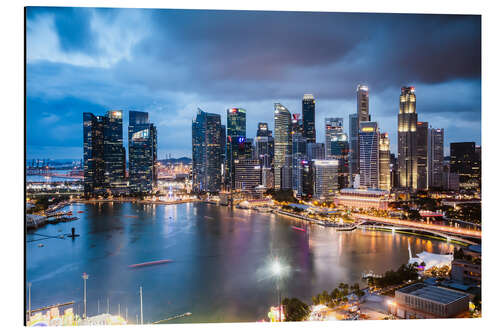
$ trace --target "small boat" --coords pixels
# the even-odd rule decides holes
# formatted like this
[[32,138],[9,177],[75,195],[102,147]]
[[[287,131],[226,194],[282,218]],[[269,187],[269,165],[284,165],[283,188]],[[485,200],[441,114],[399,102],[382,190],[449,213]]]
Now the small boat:
[[39,248],[44,247],[44,245],[40,243],[39,245],[38,243],[38,247],[41,247]]
[[306,232],[306,230],[305,229],[293,226],[291,228],[298,231]]
[[136,268],[148,266],[172,262],[172,260],[168,259],[163,259],[165,260],[160,260],[148,262],[140,263],[127,266],[130,268]]

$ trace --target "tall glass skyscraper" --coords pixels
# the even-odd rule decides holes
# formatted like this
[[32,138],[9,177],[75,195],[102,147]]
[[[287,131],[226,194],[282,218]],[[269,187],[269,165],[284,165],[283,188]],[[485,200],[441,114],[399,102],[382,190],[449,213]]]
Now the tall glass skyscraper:
[[390,191],[391,189],[390,161],[391,157],[390,150],[390,143],[388,133],[380,133],[379,152],[379,189]]
[[306,139],[309,144],[309,142],[316,143],[315,117],[315,100],[313,94],[304,94],[302,101],[302,108],[303,130],[303,135]]
[[337,173],[338,169],[338,160],[313,160],[314,186],[314,197],[318,199],[324,199],[333,198],[338,187]]
[[331,154],[329,159],[334,159],[338,161],[338,181],[339,189],[345,188],[349,186],[349,145],[346,133],[336,133],[331,136],[330,148]]
[[198,108],[198,113],[192,123],[192,132],[193,166],[192,170],[193,176],[193,192],[219,192],[221,189],[221,184],[222,180],[221,176],[222,154],[222,140],[221,119],[219,114],[207,113]]
[[477,152],[475,142],[456,142],[454,143],[450,143],[450,172],[459,174],[459,186],[463,189],[475,189],[480,188],[481,182],[480,157],[480,147]]
[[417,122],[417,190],[428,190],[428,122]]
[[275,181],[275,189],[291,189],[291,175],[292,137],[291,133],[292,131],[291,115],[287,108],[279,103],[274,103],[274,122],[275,144],[274,169]]
[[376,122],[361,122],[360,125],[359,135],[360,159],[359,157],[360,165],[360,186],[366,188],[379,188],[379,130]]
[[371,119],[369,112],[369,90],[368,86],[363,84],[359,84],[357,87],[357,110],[358,120],[359,122],[370,121]]
[[417,121],[416,104],[415,87],[402,87],[400,98],[400,105],[398,117],[398,159],[399,187],[414,190],[417,190]]
[[359,132],[359,124],[358,117],[357,113],[355,114],[350,114],[349,117],[349,148],[349,163],[350,183],[351,187],[354,183],[354,179],[356,175],[359,175],[359,150],[358,152],[359,146],[358,138]]
[[303,137],[301,133],[293,133],[292,136],[292,188],[299,197],[302,195],[302,163],[306,158],[306,144],[307,140]]
[[234,160],[241,159],[241,155],[245,153],[246,131],[246,110],[241,108],[231,108],[227,110],[227,122],[226,126],[227,130],[226,159],[226,183],[234,189],[235,188],[234,165]]
[[430,188],[440,188],[443,186],[442,182],[444,154],[443,152],[444,148],[444,129],[430,128],[428,136],[428,183]]
[[268,123],[259,122],[258,127],[257,134],[255,140],[256,157],[260,160],[261,167],[266,168],[271,168],[273,162],[274,152],[274,139],[272,136],[272,131],[268,129]]
[[325,155],[326,159],[330,159],[332,156],[331,146],[332,138],[333,135],[337,135],[343,133],[343,118],[333,118],[329,117],[325,119]]
[[147,112],[135,111],[129,111],[129,124],[128,131],[129,153],[129,179],[130,189],[132,193],[139,193],[150,194],[156,185],[157,179],[157,133],[156,128],[153,124],[149,122],[149,117]]
[[122,111],[108,111],[105,116],[95,116],[91,113],[83,113],[84,147],[84,189],[85,195],[92,195],[103,194],[108,191],[113,192],[120,191],[126,191],[125,172],[126,165],[125,158],[125,149],[123,145],[123,132]]

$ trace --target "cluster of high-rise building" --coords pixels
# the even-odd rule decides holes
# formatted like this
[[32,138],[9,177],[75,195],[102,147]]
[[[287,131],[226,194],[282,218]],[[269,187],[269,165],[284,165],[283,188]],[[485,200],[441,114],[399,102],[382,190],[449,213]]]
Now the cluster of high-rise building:
[[473,143],[451,143],[451,160],[448,166],[444,158],[444,129],[431,127],[428,122],[419,121],[416,109],[415,87],[402,87],[399,101],[397,154],[391,154],[388,133],[381,131],[378,123],[372,119],[369,106],[369,87],[361,83],[357,88],[357,111],[349,116],[349,132],[344,131],[344,119],[337,117],[324,118],[325,142],[317,142],[316,131],[316,100],[312,94],[304,94],[302,101],[302,114],[293,114],[281,103],[274,103],[274,136],[267,123],[259,122],[255,139],[247,137],[246,124],[246,109],[232,108],[226,110],[226,129],[221,123],[220,115],[199,111],[193,122],[193,189],[198,192],[240,191],[251,192],[257,189],[293,190],[296,197],[305,198],[330,199],[344,188],[390,191],[395,189],[411,192],[433,189],[454,190],[460,188],[476,189],[480,187],[480,148]]
[[83,113],[83,145],[84,195],[89,196],[96,196],[108,194],[116,195],[141,194],[151,194],[156,184],[157,174],[156,166],[157,154],[157,138],[156,127],[149,121],[147,112],[129,111],[128,144],[129,151],[128,160],[128,174],[126,152],[123,142],[123,112],[119,110],[112,110],[101,116],[87,112]]

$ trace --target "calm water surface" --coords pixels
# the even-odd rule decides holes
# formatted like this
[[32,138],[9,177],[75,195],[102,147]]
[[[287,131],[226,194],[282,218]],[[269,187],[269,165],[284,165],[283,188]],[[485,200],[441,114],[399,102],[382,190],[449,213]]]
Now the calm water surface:
[[[453,249],[451,244],[406,235],[372,231],[337,232],[331,228],[311,225],[308,234],[292,229],[292,225],[303,226],[300,222],[284,217],[199,203],[175,205],[154,205],[105,203],[92,205],[74,204],[67,208],[81,218],[77,221],[46,226],[28,234],[26,248],[27,280],[32,282],[32,308],[75,300],[75,310],[83,311],[83,271],[90,275],[87,284],[87,311],[90,316],[107,310],[108,298],[111,313],[118,314],[118,304],[124,317],[127,310],[129,322],[135,322],[139,309],[139,285],[143,287],[144,322],[151,322],[190,311],[192,316],[169,322],[222,322],[255,321],[265,318],[270,306],[277,303],[276,282],[269,269],[271,258],[278,257],[285,264],[286,271],[281,283],[283,297],[297,297],[309,303],[311,296],[325,290],[331,291],[340,282],[359,283],[362,272],[372,270],[379,274],[408,262],[408,241],[414,254],[423,251],[445,253]],[[128,265],[161,259],[171,259],[173,263],[130,269]],[[53,238],[42,240],[43,236],[54,236],[70,233],[72,226],[80,236],[74,240]]]

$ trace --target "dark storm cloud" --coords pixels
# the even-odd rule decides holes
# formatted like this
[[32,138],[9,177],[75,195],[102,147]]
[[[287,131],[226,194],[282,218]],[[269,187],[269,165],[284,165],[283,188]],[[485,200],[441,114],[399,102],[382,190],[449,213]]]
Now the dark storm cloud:
[[[320,136],[323,116],[346,116],[355,111],[355,88],[358,83],[367,83],[370,87],[371,100],[370,113],[386,122],[380,125],[390,133],[394,149],[395,124],[400,88],[404,85],[416,85],[419,119],[432,119],[436,128],[442,123],[459,132],[463,121],[481,122],[481,20],[479,16],[328,13],[159,10],[136,10],[53,8],[28,8],[28,15],[28,56],[27,84],[29,97],[43,99],[45,104],[32,103],[28,110],[28,121],[40,121],[35,114],[46,112],[53,105],[70,107],[74,100],[79,107],[70,109],[77,114],[87,104],[110,109],[140,109],[150,112],[151,118],[159,124],[160,149],[184,151],[188,156],[190,149],[190,121],[198,105],[210,112],[223,113],[226,107],[237,106],[247,107],[249,136],[253,136],[257,120],[272,122],[272,103],[278,101],[286,102],[292,112],[300,112],[300,97],[308,91],[318,98],[318,124]],[[80,126],[81,118],[58,118],[59,125]],[[55,145],[52,137],[40,135],[35,141],[49,146]],[[445,122],[451,115],[457,119],[454,124]],[[172,140],[172,134],[177,132],[182,140]],[[52,41],[51,48],[44,46],[44,40]],[[50,25],[39,18],[52,18]],[[33,136],[41,134],[35,130]]]

